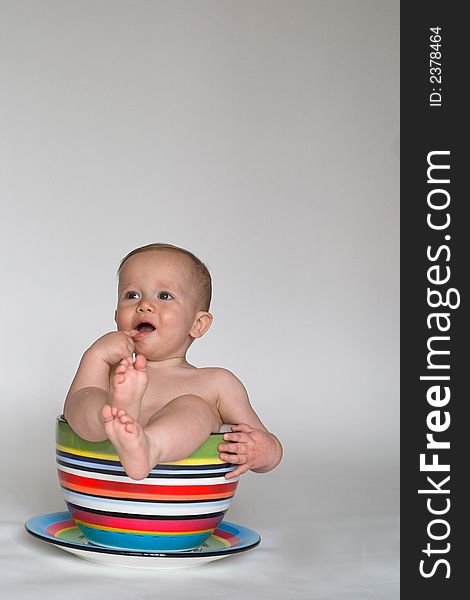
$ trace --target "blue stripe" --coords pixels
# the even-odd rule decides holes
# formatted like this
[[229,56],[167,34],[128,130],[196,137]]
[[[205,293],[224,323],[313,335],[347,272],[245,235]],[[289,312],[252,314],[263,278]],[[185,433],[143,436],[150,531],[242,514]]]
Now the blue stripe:
[[[122,466],[108,465],[101,465],[97,463],[60,456],[57,456],[57,463],[65,466],[69,465],[73,468],[80,470],[84,470],[91,472],[107,473],[126,476],[126,472]],[[210,477],[219,474],[224,474],[235,469],[232,465],[211,469],[207,469],[200,467],[197,469],[180,469],[176,470],[172,469],[152,469],[148,476],[149,478],[156,477],[166,477],[169,475],[182,476],[186,475],[191,476],[203,476]]]
[[[219,464],[196,465],[157,465],[158,468],[152,469],[150,473],[170,473],[174,474],[183,473],[196,473],[204,471],[222,472],[226,472],[235,468],[232,464],[226,463],[217,463]],[[66,460],[92,467],[100,467],[105,469],[118,470],[123,470],[121,462],[98,458],[88,457],[84,460],[81,455],[74,454],[56,450],[56,455],[62,460]]]
[[181,535],[142,535],[108,531],[104,531],[79,524],[79,528],[89,541],[95,544],[102,546],[141,551],[148,551],[152,552],[176,550],[182,550],[196,548],[202,544],[210,535],[210,533]]

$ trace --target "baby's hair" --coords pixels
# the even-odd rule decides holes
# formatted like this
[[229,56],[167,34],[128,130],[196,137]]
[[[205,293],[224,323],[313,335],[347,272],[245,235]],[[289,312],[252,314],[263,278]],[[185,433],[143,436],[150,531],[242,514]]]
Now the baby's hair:
[[199,305],[197,310],[209,311],[212,293],[212,285],[211,276],[207,267],[199,258],[189,251],[183,248],[178,247],[171,244],[161,243],[152,243],[147,245],[137,248],[128,253],[121,261],[117,272],[119,276],[126,261],[132,256],[136,254],[153,251],[171,251],[180,253],[185,255],[191,259],[192,263],[193,276],[197,291],[196,297]]

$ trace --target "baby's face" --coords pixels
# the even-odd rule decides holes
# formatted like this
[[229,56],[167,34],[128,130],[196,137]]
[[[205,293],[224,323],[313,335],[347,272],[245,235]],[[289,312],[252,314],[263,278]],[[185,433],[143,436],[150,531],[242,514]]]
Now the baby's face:
[[197,313],[192,281],[191,260],[184,255],[170,251],[161,250],[135,254],[128,259],[121,270],[119,281],[118,302],[115,318],[119,330],[137,329],[139,333],[134,337],[136,352],[144,355],[150,360],[162,360],[184,355],[192,339],[190,335]]

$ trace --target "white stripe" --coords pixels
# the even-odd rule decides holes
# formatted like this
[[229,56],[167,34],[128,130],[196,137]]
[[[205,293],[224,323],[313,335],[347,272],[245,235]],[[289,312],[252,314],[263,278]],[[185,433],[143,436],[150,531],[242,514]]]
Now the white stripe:
[[127,476],[117,476],[93,472],[86,472],[61,465],[56,465],[59,471],[81,477],[86,477],[98,480],[137,484],[138,485],[186,486],[191,485],[213,485],[233,482],[238,481],[238,477],[228,480],[224,476],[207,478],[146,478],[142,480],[134,480]]
[[225,511],[229,508],[233,498],[213,501],[188,503],[156,503],[107,499],[82,495],[77,493],[62,489],[66,501],[81,507],[104,511],[134,514],[156,515],[169,516],[182,516],[192,514],[196,515],[213,513]]
[[[226,473],[234,470],[234,466],[231,465],[216,469],[205,469],[202,467],[199,469],[164,469],[152,469],[149,473],[154,474],[170,475],[177,474],[182,475],[191,474],[198,475],[206,473]],[[125,475],[125,472],[122,466],[109,465],[102,463],[94,463],[75,459],[71,459],[61,456],[57,458],[62,462],[65,462],[73,468],[73,466],[82,466],[94,469],[98,468],[104,470],[113,471]]]

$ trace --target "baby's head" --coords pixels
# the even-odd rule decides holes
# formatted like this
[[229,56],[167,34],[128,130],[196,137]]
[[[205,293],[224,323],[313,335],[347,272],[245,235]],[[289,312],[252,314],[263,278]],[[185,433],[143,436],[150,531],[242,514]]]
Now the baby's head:
[[207,267],[200,259],[188,250],[170,244],[160,243],[153,243],[135,249],[128,253],[122,260],[118,269],[119,278],[125,264],[131,257],[141,253],[154,252],[161,252],[179,255],[181,257],[186,257],[189,268],[192,286],[197,310],[209,311],[212,294],[212,283],[211,276]]
[[209,328],[213,317],[208,311],[210,306],[212,285],[208,269],[195,255],[184,249],[168,244],[156,243],[137,248],[125,256],[118,269],[119,280],[118,303],[115,318],[119,330],[138,330],[139,334],[133,335],[137,350],[149,358],[162,359],[167,355],[178,356],[185,352],[194,339],[202,336]]

